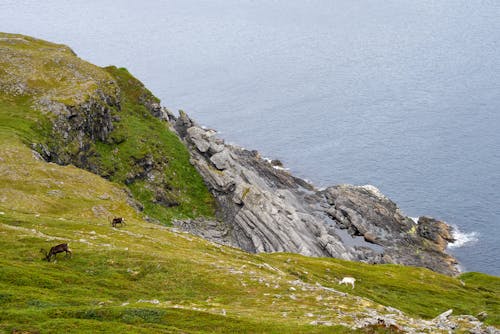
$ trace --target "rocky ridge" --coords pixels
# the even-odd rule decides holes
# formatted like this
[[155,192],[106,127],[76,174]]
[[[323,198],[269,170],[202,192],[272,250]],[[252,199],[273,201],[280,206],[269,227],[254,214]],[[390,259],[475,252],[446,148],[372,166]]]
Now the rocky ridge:
[[197,220],[175,221],[175,226],[213,241],[238,247],[250,252],[293,252],[308,256],[331,257],[371,263],[391,263],[423,267],[449,275],[458,275],[457,261],[445,251],[447,243],[453,242],[450,227],[443,222],[427,217],[420,217],[418,223],[401,213],[397,205],[372,186],[337,185],[321,191],[310,184],[284,170],[279,162],[264,159],[256,152],[226,144],[216,136],[216,131],[201,127],[181,111],[178,118],[169,113],[167,118],[191,152],[191,162],[203,177],[218,204],[218,221]]

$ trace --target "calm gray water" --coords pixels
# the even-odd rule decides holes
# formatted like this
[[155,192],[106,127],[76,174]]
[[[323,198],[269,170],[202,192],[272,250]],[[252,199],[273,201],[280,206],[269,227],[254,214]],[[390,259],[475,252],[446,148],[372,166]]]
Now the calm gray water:
[[468,271],[480,271],[500,276],[500,195],[500,1],[361,0],[309,1],[274,0],[150,1],[40,1],[2,0],[0,4],[0,31],[23,33],[70,45],[81,57],[102,66],[112,64],[126,67],[146,84],[171,109],[184,108],[202,124],[218,129],[227,140],[282,160],[294,173],[311,181],[320,187],[340,183],[373,184],[398,203],[409,216],[430,215],[445,220],[459,229],[460,246],[451,249]]

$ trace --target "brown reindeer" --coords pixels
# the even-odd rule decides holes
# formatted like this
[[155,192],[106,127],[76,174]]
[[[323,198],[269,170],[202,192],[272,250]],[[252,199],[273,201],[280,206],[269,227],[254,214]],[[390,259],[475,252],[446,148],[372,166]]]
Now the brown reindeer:
[[52,257],[56,258],[56,254],[59,253],[66,252],[66,256],[68,256],[68,253],[71,257],[72,255],[71,248],[70,250],[67,243],[63,243],[55,246],[50,249],[49,252],[47,252],[43,249],[39,250],[45,255],[46,260],[49,262],[50,262]]
[[113,218],[113,219],[111,223],[112,226],[115,227],[119,224],[124,225],[126,225],[125,220],[124,218],[120,217],[117,217]]

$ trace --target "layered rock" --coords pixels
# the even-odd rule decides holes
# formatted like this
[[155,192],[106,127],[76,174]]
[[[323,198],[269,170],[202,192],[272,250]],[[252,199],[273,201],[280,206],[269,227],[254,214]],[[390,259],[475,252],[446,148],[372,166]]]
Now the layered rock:
[[194,221],[176,222],[176,226],[214,241],[235,246],[250,252],[292,252],[310,256],[324,256],[375,263],[393,263],[426,267],[439,272],[452,275],[457,273],[456,260],[444,252],[446,245],[452,240],[448,225],[430,218],[422,217],[419,224],[402,214],[396,205],[372,186],[357,187],[344,185],[331,187],[321,192],[305,181],[292,175],[283,169],[279,161],[271,161],[261,158],[257,152],[226,144],[216,136],[216,131],[200,127],[182,111],[177,119],[170,114],[169,119],[179,136],[187,145],[191,154],[191,162],[203,177],[218,204],[218,222]]
[[374,186],[365,186],[339,185],[327,189],[324,193],[330,206],[327,212],[337,223],[337,225],[348,230],[352,236],[361,236],[367,241],[382,246],[384,250],[382,257],[383,262],[425,267],[440,272],[448,274],[458,274],[456,267],[457,261],[445,252],[447,244],[454,241],[451,235],[450,227],[444,223],[428,217],[420,217],[417,224],[410,218],[403,215],[396,204],[382,194]]
[[[188,144],[191,154],[191,162],[203,177],[219,204],[219,220],[217,229],[225,231],[224,243],[239,247],[250,252],[293,252],[311,256],[334,256],[346,259],[356,259],[355,253],[345,247],[338,236],[330,232],[323,220],[327,217],[320,206],[321,198],[310,184],[292,176],[286,172],[275,168],[269,163],[260,158],[257,152],[251,151],[228,145],[215,136],[215,131],[204,129],[198,126],[182,112],[173,125],[182,139]],[[177,223],[186,229],[197,234],[207,237],[208,234],[203,226],[214,228],[214,224],[193,224],[189,225]],[[210,239],[220,241],[220,237]]]

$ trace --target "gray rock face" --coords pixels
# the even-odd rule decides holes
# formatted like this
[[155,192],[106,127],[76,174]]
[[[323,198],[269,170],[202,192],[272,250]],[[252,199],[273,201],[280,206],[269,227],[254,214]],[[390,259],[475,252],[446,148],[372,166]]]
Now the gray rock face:
[[218,204],[218,222],[202,223],[196,221],[176,222],[178,227],[213,241],[235,246],[250,252],[292,252],[310,256],[324,256],[375,263],[393,263],[426,267],[439,272],[453,275],[457,273],[456,260],[444,252],[447,242],[452,241],[448,225],[429,218],[421,218],[421,224],[417,224],[400,212],[395,203],[389,200],[374,187],[336,186],[320,192],[310,184],[288,173],[279,162],[262,159],[256,151],[251,151],[226,144],[216,136],[216,131],[201,128],[182,111],[178,118],[170,117],[170,121],[180,137],[186,143],[191,155],[191,162],[201,174]]
[[367,241],[382,246],[385,250],[380,262],[385,262],[424,267],[450,275],[458,274],[456,266],[457,262],[454,258],[444,252],[448,242],[454,241],[451,235],[450,227],[444,223],[428,217],[420,217],[417,225],[411,218],[403,216],[395,203],[384,196],[374,186],[362,186],[341,185],[327,188],[325,195],[330,206],[327,212],[340,226],[347,229],[351,235],[362,236]]
[[215,131],[200,128],[184,114],[182,113],[173,126],[187,144],[191,153],[191,162],[201,174],[219,204],[219,217],[221,221],[217,226],[210,224],[186,223],[178,225],[189,231],[206,237],[214,241],[220,240],[220,237],[210,237],[211,233],[203,230],[208,227],[215,230],[223,226],[226,236],[224,242],[251,252],[293,252],[313,256],[333,256],[351,260],[356,259],[356,253],[345,247],[338,236],[331,233],[324,222],[328,218],[319,206],[323,198],[317,194],[312,186],[280,169],[275,168],[268,162],[259,157],[258,153],[228,145],[215,136]]
[[231,246],[238,246],[232,243],[232,239],[229,234],[230,228],[224,223],[207,220],[201,218],[193,220],[177,220],[173,221],[173,225],[177,228],[199,236],[211,241],[221,244]]
[[120,110],[119,95],[118,90],[115,95],[107,95],[97,89],[94,96],[90,97],[85,101],[78,105],[72,106],[68,106],[62,103],[42,98],[39,102],[39,107],[43,110],[49,111],[55,116],[52,127],[51,140],[44,145],[40,144],[34,147],[46,161],[50,161],[63,165],[71,163],[75,165],[89,170],[95,173],[98,173],[89,162],[92,155],[90,148],[93,142],[99,140],[104,142],[108,140],[109,135],[113,129],[113,109]]

